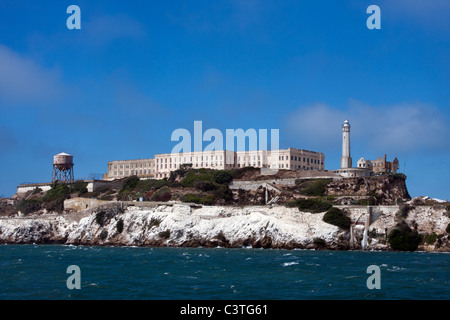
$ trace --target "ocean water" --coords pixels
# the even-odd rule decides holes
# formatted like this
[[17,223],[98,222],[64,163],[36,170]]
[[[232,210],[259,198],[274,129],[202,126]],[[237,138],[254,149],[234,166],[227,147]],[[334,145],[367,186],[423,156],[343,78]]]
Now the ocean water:
[[[254,300],[341,299],[450,299],[450,253],[329,251],[201,248],[96,247],[51,245],[0,245],[0,299],[106,299],[195,300],[199,299],[230,300],[250,299]],[[69,290],[65,282],[72,275],[66,272],[69,265],[77,265],[80,269],[81,290]],[[368,289],[366,281],[372,275],[366,271],[371,264],[380,267],[380,289]]]

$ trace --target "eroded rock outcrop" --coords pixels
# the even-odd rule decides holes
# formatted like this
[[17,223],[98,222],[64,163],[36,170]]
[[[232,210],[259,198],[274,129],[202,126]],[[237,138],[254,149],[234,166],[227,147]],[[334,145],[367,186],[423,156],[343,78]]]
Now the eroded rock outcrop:
[[[237,247],[272,248],[332,249],[343,250],[350,249],[350,233],[322,220],[324,213],[314,213],[301,212],[296,208],[289,208],[282,206],[193,206],[186,204],[159,204],[150,207],[129,206],[124,208],[111,206],[88,212],[74,220],[73,215],[42,215],[33,217],[11,218],[0,219],[0,243],[59,243],[79,245],[150,246],[197,247]],[[448,237],[445,230],[450,219],[445,213],[445,208],[422,207],[412,208],[404,220],[420,233],[437,233],[440,239],[439,250],[449,252]],[[375,207],[372,222],[369,231],[369,249],[388,250],[387,233],[397,222],[398,207]],[[355,223],[364,213],[365,207],[345,207],[344,211]],[[359,249],[363,226],[357,224],[354,228],[355,249]],[[434,243],[423,249],[431,250],[438,249]]]
[[401,176],[391,175],[383,175],[379,176],[376,176],[364,178],[354,178],[336,179],[326,186],[326,195],[343,196],[371,196],[376,198],[378,204],[396,204],[397,199],[406,200],[410,200],[411,198],[406,187],[405,178]]

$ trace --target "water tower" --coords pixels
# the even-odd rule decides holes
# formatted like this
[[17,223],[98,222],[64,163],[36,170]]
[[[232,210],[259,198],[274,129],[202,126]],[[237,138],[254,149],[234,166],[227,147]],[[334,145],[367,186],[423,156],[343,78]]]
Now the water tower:
[[61,153],[53,156],[53,167],[52,182],[56,181],[67,182],[74,182],[73,161],[73,156],[65,153]]

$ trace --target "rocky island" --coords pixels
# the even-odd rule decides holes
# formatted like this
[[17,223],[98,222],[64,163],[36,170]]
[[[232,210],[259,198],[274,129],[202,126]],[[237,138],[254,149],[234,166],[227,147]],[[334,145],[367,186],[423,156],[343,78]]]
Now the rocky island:
[[88,191],[86,183],[60,184],[56,183],[46,193],[37,188],[0,201],[0,244],[28,244],[32,243],[115,246],[231,247],[300,249],[373,250],[403,250],[450,251],[449,229],[450,215],[450,203],[422,197],[410,199],[405,182],[406,177],[401,174],[388,174],[364,178],[339,178],[330,173],[320,176],[301,176],[290,171],[280,171],[274,176],[261,175],[259,169],[247,168],[234,171],[183,168],[177,171],[167,180],[147,180],[131,177],[110,185],[104,184],[96,190]]

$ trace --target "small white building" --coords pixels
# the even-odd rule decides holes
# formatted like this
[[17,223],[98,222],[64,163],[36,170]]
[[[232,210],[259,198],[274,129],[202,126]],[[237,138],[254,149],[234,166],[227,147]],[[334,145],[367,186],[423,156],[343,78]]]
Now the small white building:
[[362,158],[358,160],[357,164],[357,168],[367,168],[372,169],[373,165],[372,167],[372,162],[369,160],[364,159],[364,157],[362,157]]

